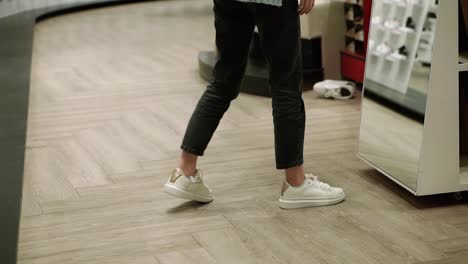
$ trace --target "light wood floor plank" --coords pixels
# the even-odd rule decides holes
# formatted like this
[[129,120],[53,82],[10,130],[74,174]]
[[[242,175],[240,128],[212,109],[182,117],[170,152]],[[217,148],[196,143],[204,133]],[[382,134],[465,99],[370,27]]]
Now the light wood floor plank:
[[174,263],[183,264],[212,264],[219,263],[203,248],[192,248],[188,249],[184,249],[179,251],[170,252],[165,254],[157,255],[157,259],[160,264],[170,264]]
[[194,234],[195,239],[209,252],[218,263],[234,264],[235,263],[245,263],[247,264],[256,263],[255,257],[252,254],[235,231],[231,229],[219,229],[217,230],[211,230],[203,232],[198,232]]
[[29,190],[38,198],[37,202],[44,202],[69,199],[78,198],[78,194],[67,177],[68,173],[67,168],[61,165],[65,163],[65,159],[56,149],[50,147],[29,149],[26,152],[26,156],[25,175],[31,174],[31,176],[25,176],[31,178],[25,183],[30,184]]

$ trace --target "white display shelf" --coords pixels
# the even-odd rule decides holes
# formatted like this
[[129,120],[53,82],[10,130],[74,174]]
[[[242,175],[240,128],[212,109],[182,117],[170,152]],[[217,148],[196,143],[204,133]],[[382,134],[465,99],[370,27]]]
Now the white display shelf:
[[459,71],[466,68],[466,64],[459,64],[458,31],[458,0],[456,1],[439,1],[439,6],[437,10],[437,20],[431,21],[436,23],[434,42],[432,53],[432,62],[423,134],[417,191],[418,195],[464,191],[468,189],[468,159],[460,154],[460,150],[459,87]]
[[[408,52],[406,60],[397,61],[393,61],[377,56],[371,50],[370,63],[371,67],[366,67],[366,76],[368,76],[374,81],[384,86],[398,91],[403,94],[407,92],[410,78],[411,70],[417,60],[416,55],[420,50],[420,42],[423,38],[429,43],[433,43],[433,33],[423,31],[426,25],[426,19],[429,23],[428,15],[433,4],[429,1],[424,1],[419,4],[411,5],[413,4],[399,5],[392,1],[385,0],[373,3],[373,10],[372,14],[373,18],[380,17],[381,22],[377,24],[372,24],[370,37],[375,43],[375,48],[384,42],[391,48],[392,52],[397,51],[402,47],[405,46]],[[406,22],[410,17],[415,25],[414,31],[404,31],[400,29],[406,27]],[[399,21],[399,27],[394,29],[385,27],[385,21],[390,21],[395,20]],[[430,53],[430,49],[424,50],[423,46],[423,53]],[[425,54],[419,54],[422,58],[426,58]],[[397,73],[399,78],[394,78]],[[405,71],[399,70],[403,67]]]
[[437,11],[437,21],[428,21],[436,23],[434,42],[432,53],[432,63],[427,105],[424,126],[417,191],[418,195],[453,192],[468,190],[468,160],[465,156],[460,157],[460,140],[459,97],[459,82],[458,73],[463,67],[458,62],[459,57],[458,44],[458,1],[439,1],[439,7]]

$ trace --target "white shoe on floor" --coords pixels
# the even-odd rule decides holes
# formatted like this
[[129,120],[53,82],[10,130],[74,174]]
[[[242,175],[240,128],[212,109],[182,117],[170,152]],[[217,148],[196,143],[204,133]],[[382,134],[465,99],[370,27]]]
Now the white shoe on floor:
[[356,85],[354,83],[346,81],[330,80],[326,80],[321,82],[316,83],[313,88],[319,95],[325,98],[331,98],[340,100],[344,100],[351,99],[354,95],[356,89]]
[[177,168],[172,171],[168,180],[164,187],[165,192],[180,198],[185,199],[206,203],[213,201],[214,197],[211,189],[204,183],[201,171],[197,170],[194,176],[185,176],[182,170]]
[[332,187],[325,183],[319,181],[317,176],[310,175],[306,175],[305,180],[303,185],[295,187],[290,185],[286,182],[284,182],[281,195],[279,199],[279,207],[285,209],[293,209],[307,207],[312,207],[333,205],[342,202],[345,198],[345,192],[340,188]]

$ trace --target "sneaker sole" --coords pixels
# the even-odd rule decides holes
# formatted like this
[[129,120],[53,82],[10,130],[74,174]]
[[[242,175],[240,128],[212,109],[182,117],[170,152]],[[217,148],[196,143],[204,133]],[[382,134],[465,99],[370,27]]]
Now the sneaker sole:
[[167,183],[164,185],[164,189],[166,193],[170,194],[179,198],[196,201],[206,203],[212,202],[213,201],[213,197],[209,197],[192,193],[186,191],[173,184]]
[[346,195],[344,193],[342,196],[334,197],[336,198],[327,199],[305,200],[291,200],[287,199],[279,198],[279,204],[280,208],[285,209],[295,209],[309,207],[317,207],[334,205],[339,203],[345,200]]

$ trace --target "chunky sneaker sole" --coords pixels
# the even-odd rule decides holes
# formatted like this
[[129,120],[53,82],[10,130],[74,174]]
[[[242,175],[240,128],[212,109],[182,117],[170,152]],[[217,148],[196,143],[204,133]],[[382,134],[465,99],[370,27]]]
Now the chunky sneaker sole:
[[167,183],[164,185],[164,189],[166,193],[170,194],[179,198],[191,200],[206,203],[212,202],[214,200],[213,197],[206,196],[189,192],[179,187],[172,183]]
[[335,197],[330,198],[314,199],[288,199],[281,197],[279,199],[279,207],[283,209],[295,209],[309,207],[317,207],[334,205],[339,203],[345,200],[346,195],[344,193],[343,195]]

